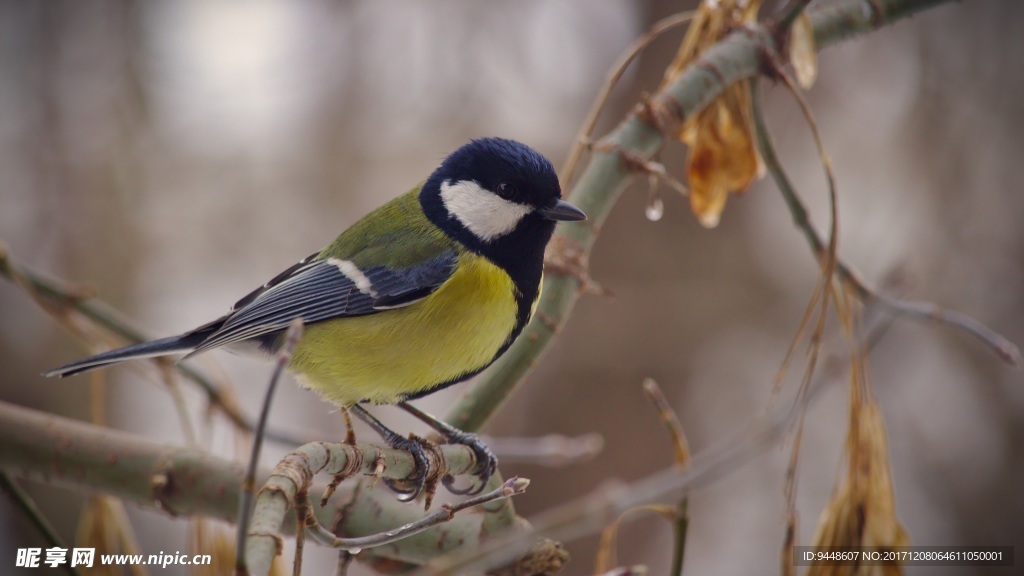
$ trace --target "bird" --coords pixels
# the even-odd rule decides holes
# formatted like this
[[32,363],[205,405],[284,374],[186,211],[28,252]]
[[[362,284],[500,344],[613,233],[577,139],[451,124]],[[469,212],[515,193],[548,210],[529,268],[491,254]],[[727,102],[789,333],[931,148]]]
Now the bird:
[[454,494],[478,494],[496,470],[497,458],[477,436],[462,431],[414,407],[409,402],[475,376],[499,358],[518,337],[535,312],[542,288],[544,253],[558,222],[587,220],[584,212],[564,199],[554,167],[543,155],[526,145],[510,139],[491,137],[472,140],[448,155],[426,180],[357,221],[326,247],[306,257],[237,301],[225,315],[182,334],[108,351],[55,368],[44,375],[64,377],[134,359],[183,354],[182,360],[213,349],[271,356],[282,346],[285,330],[298,317],[306,326],[287,367],[299,384],[364,420],[389,446],[411,452],[417,469],[406,485],[388,484],[402,500],[413,500],[424,488],[428,463],[423,440],[413,435],[401,436],[376,419],[363,405],[396,404],[440,433],[447,442],[469,445],[476,457],[476,488],[457,489],[449,476],[442,483]]

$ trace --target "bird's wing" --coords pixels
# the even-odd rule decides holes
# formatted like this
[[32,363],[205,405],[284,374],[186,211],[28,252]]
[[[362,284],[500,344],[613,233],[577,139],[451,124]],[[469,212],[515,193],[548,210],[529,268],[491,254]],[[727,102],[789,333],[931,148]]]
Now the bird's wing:
[[223,320],[223,324],[208,336],[190,355],[194,355],[213,348],[269,334],[285,328],[298,316],[307,324],[331,319],[372,314],[409,305],[429,295],[443,284],[454,271],[458,256],[454,248],[449,247],[435,251],[431,257],[409,266],[383,265],[360,267],[351,259],[310,257],[293,266],[259,289],[241,299]]

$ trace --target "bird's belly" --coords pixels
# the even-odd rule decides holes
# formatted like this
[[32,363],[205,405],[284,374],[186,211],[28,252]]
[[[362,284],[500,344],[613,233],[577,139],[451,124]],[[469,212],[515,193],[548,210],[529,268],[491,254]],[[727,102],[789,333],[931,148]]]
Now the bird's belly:
[[503,270],[476,254],[463,254],[453,276],[430,296],[407,306],[364,316],[325,321],[309,326],[296,349],[291,366],[302,384],[316,391],[326,399],[345,406],[364,401],[391,403],[479,371],[493,361],[516,324],[517,307],[513,281]]

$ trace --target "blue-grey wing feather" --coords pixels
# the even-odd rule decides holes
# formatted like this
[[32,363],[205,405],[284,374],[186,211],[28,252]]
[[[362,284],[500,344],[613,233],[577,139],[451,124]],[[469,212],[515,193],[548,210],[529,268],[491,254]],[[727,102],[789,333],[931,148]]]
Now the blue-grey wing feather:
[[360,270],[369,282],[369,289],[364,291],[331,260],[305,261],[293,267],[287,275],[283,274],[240,301],[219,327],[189,355],[194,355],[213,348],[267,335],[284,329],[297,317],[301,317],[307,325],[331,319],[373,314],[411,304],[427,296],[443,284],[452,275],[458,256],[453,252],[447,251],[427,261],[408,268],[395,268],[381,266]]

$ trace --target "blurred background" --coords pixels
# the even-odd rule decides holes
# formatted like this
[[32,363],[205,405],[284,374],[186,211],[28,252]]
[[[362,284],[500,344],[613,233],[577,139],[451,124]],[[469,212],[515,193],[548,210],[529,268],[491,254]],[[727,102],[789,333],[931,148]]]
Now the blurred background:
[[[561,163],[609,65],[652,22],[695,3],[658,0],[303,2],[4,2],[0,7],[0,238],[17,262],[40,272],[94,285],[100,296],[156,336],[181,332],[222,314],[238,297],[327,242],[365,213],[425,178],[446,154],[470,138],[496,134],[522,140]],[[650,223],[644,216],[646,185],[642,182],[621,197],[593,253],[591,274],[615,296],[582,298],[550,354],[486,429],[488,435],[602,434],[606,449],[594,460],[559,470],[520,464],[502,471],[534,480],[515,506],[526,518],[616,479],[635,480],[671,464],[671,445],[639,386],[645,376],[661,383],[698,453],[764,412],[772,382],[814,285],[816,266],[773,185],[764,181],[730,204],[718,229],[704,230],[689,213],[687,200],[666,190],[664,219]],[[894,272],[905,278],[906,294],[966,312],[1024,344],[1024,195],[1024,145],[1023,4],[1008,0],[949,4],[821,53],[819,82],[808,95],[839,179],[841,254],[875,285]],[[899,322],[871,356],[871,380],[887,421],[897,511],[914,544],[1024,545],[1024,389],[1021,372],[1008,369],[975,341],[944,328]],[[785,519],[783,485],[788,452],[776,448],[693,494],[685,574],[776,572]],[[87,420],[87,379],[43,380],[39,373],[87,352],[8,283],[0,281],[0,400]],[[842,462],[848,391],[841,382],[820,398],[809,412],[799,479],[800,544],[809,544]],[[108,372],[110,425],[169,443],[184,442],[170,397],[129,367]],[[766,86],[768,121],[784,162],[824,230],[827,212],[821,167],[804,121],[783,88]],[[654,91],[682,36],[679,30],[654,43],[617,88],[597,133],[611,128],[644,92]],[[289,383],[279,389],[271,424],[281,429],[341,439],[341,419],[332,407]],[[668,524],[647,516],[621,529],[620,559],[665,574],[672,554]],[[143,553],[185,550],[186,521],[130,507]],[[255,414],[270,365],[217,352],[211,355],[238,385],[244,408]],[[83,497],[34,484],[30,489],[66,540],[72,541]],[[33,530],[2,500],[0,506],[0,561],[9,574],[15,548],[41,544]],[[590,574],[597,538],[571,542],[568,574]],[[328,572],[335,554],[310,545],[305,564],[310,574]],[[442,414],[466,384],[420,401],[425,409]],[[676,144],[662,160],[681,176],[685,150]],[[408,428],[391,407],[376,410],[390,424]],[[287,450],[273,444],[263,455],[269,466]],[[200,414],[204,399],[189,388],[185,399]]]

